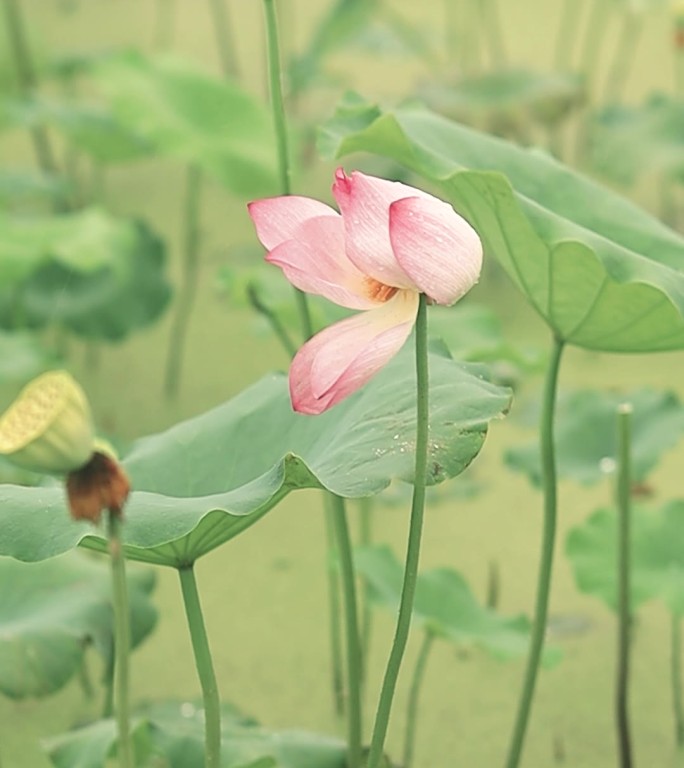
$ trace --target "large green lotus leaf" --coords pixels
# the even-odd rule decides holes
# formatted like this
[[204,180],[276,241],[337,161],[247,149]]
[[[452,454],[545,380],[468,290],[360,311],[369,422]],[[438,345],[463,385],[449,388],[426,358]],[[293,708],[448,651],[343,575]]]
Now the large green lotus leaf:
[[118,119],[132,132],[151,144],[158,151],[198,165],[230,190],[239,194],[256,196],[276,193],[276,163],[272,122],[268,111],[253,97],[234,84],[208,76],[182,60],[166,57],[149,59],[136,51],[107,58],[94,68],[94,77],[106,94]]
[[[262,727],[255,721],[236,719],[231,705],[222,705],[222,754],[221,765],[225,768],[343,768],[346,764],[346,745],[338,739],[304,731],[277,731]],[[140,711],[135,730],[151,759],[150,765],[161,758],[166,768],[198,768],[204,764],[204,720],[202,707],[189,702],[160,702],[146,706]],[[116,731],[113,720],[106,720],[48,740],[44,742],[52,763],[58,768],[102,768],[105,759],[115,753]]]
[[63,178],[31,170],[18,170],[0,170],[0,207],[7,209],[15,209],[25,205],[29,206],[38,203],[52,202],[62,199],[68,193],[69,185]]
[[663,174],[667,176],[681,178],[684,174],[684,102],[663,94],[658,94],[650,97],[645,104],[639,107],[614,106],[607,108],[596,116],[592,130],[592,158],[595,165],[600,171],[621,183],[631,184],[640,176],[646,174]]
[[[453,569],[441,568],[420,573],[417,580],[413,612],[414,624],[425,631],[446,639],[460,646],[481,648],[500,659],[516,658],[526,654],[529,646],[530,622],[525,616],[506,618],[478,603],[463,576]],[[395,613],[400,603],[404,569],[389,547],[384,546],[358,548],[354,551],[355,567],[371,587],[371,597],[377,603]]]
[[558,338],[582,347],[606,351],[643,352],[684,347],[684,239],[627,200],[577,174],[540,151],[524,149],[457,124],[414,104],[386,111],[350,95],[323,129],[320,148],[336,157],[363,150],[395,159],[432,183],[478,230],[488,254],[495,256]]
[[[561,398],[557,408],[556,441],[558,475],[588,485],[606,478],[606,470],[614,468],[617,457],[617,408],[621,403],[630,402],[633,408],[631,427],[631,469],[633,481],[642,483],[658,463],[664,453],[676,445],[684,433],[684,408],[674,393],[651,390],[641,390],[631,393],[602,392],[589,390],[572,392]],[[538,442],[509,449],[505,455],[506,463],[513,469],[525,473],[534,485],[541,486],[542,474]]]
[[[653,598],[661,598],[673,613],[684,616],[684,550],[681,545],[684,538],[684,500],[674,500],[655,510],[635,504],[631,511],[631,601],[634,608]],[[617,535],[617,516],[614,510],[603,509],[596,512],[581,525],[570,531],[566,543],[566,552],[572,563],[576,582],[580,590],[598,597],[612,609],[617,609],[617,567],[616,563]]]
[[[412,480],[415,433],[415,379],[413,355],[407,346],[368,386],[322,415],[313,417],[292,412],[285,376],[269,375],[217,409],[178,425],[161,434],[140,440],[123,463],[135,489],[127,506],[124,536],[128,556],[141,560],[174,566],[190,563],[253,524],[292,489],[324,487],[344,497],[360,497],[378,493],[394,479]],[[431,354],[431,428],[428,466],[430,483],[438,483],[463,471],[477,455],[485,438],[488,422],[502,414],[509,405],[509,391],[485,381],[481,367],[459,364],[446,358]],[[101,549],[106,545],[102,534],[85,524],[69,521],[60,488],[22,488],[0,485],[0,553],[31,561],[52,556],[80,544]]]
[[104,211],[94,208],[63,216],[0,218],[0,326],[9,329],[19,326],[37,329],[56,323],[83,337],[119,341],[131,332],[156,320],[164,310],[170,297],[170,288],[165,275],[165,251],[163,243],[143,223],[114,217]]
[[[90,557],[81,552],[72,552],[57,558],[37,563],[25,563],[6,557],[0,558],[0,660],[0,692],[14,699],[45,696],[62,688],[79,671],[87,645],[93,644],[109,664],[113,648],[113,615],[111,605],[111,576],[108,562],[104,559]],[[134,567],[128,575],[132,644],[137,646],[152,630],[156,622],[156,612],[149,599],[154,585],[154,572]]]

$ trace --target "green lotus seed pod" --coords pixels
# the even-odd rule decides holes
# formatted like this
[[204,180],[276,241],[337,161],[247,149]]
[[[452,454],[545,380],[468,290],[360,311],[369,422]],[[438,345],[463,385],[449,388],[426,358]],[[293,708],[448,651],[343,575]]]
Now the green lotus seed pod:
[[65,474],[81,467],[89,460],[94,450],[94,429],[89,405],[83,390],[67,371],[51,371],[36,378],[23,389],[15,401],[0,418],[0,453],[17,466],[40,473]]

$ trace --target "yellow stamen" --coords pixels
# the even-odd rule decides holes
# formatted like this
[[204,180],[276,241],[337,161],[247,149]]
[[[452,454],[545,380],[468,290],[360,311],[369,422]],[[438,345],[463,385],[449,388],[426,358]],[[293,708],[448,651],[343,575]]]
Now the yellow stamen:
[[369,298],[381,302],[386,302],[394,296],[399,290],[397,287],[389,286],[378,281],[370,277],[366,277],[365,280],[367,288],[367,294]]

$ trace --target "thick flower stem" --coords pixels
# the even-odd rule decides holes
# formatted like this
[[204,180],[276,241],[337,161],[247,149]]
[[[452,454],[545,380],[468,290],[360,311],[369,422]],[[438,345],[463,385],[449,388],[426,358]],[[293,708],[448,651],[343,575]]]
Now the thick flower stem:
[[173,398],[178,394],[184,350],[190,317],[194,306],[199,276],[199,255],[201,234],[199,225],[200,209],[200,197],[202,182],[202,172],[198,167],[191,165],[187,168],[184,210],[184,230],[183,279],[170,338],[165,381],[165,393],[168,398]]
[[193,564],[178,569],[187,620],[191,638],[197,671],[202,690],[205,722],[205,768],[221,768],[221,716],[219,694],[196,582]]
[[415,666],[407,708],[407,716],[404,754],[402,768],[410,768],[413,762],[419,698],[429,655],[434,641],[434,635],[428,631],[424,635],[423,640]]
[[675,735],[677,747],[680,749],[684,746],[684,704],[682,700],[682,670],[681,659],[682,649],[681,626],[682,620],[680,616],[672,612],[671,617],[671,671],[672,699],[675,728]]
[[617,570],[618,594],[617,598],[618,616],[617,656],[615,702],[615,712],[620,768],[629,768],[633,765],[628,710],[628,696],[630,657],[631,609],[630,602],[630,545],[631,435],[631,418],[632,408],[630,404],[621,404],[618,409],[618,466],[617,489],[618,525]]
[[130,627],[130,619],[124,558],[120,533],[121,517],[118,513],[108,512],[108,537],[112,576],[114,621],[115,625],[114,647],[115,653],[115,709],[118,732],[118,760],[120,768],[134,768],[134,756],[130,732],[129,673]]
[[[364,580],[362,588],[362,601],[361,630],[360,635],[361,639],[362,683],[365,684],[368,667],[367,661],[369,652],[372,627],[372,609],[371,590],[368,581]],[[373,501],[371,497],[364,497],[359,500],[360,506],[360,527],[359,542],[361,547],[372,546],[372,529]]]
[[520,762],[545,637],[552,572],[557,514],[557,484],[554,439],[554,417],[558,377],[564,342],[556,337],[547,369],[540,426],[540,441],[542,468],[542,481],[544,497],[544,515],[541,556],[539,567],[535,613],[530,642],[530,647],[525,675],[505,768],[517,768]]
[[335,530],[344,604],[347,654],[347,681],[348,703],[347,712],[348,734],[348,768],[361,768],[362,730],[361,687],[361,661],[356,590],[352,548],[344,500],[339,496],[330,494],[331,517]]
[[[273,116],[277,145],[280,186],[281,195],[291,195],[291,172],[287,128],[282,87],[282,77],[277,14],[275,6],[275,0],[263,0],[266,18],[268,54],[269,82]],[[294,291],[304,339],[309,339],[313,334],[313,327],[306,295],[300,290],[295,287]]]
[[418,569],[424,512],[426,484],[429,426],[428,357],[427,330],[427,312],[426,297],[421,294],[415,329],[417,385],[417,416],[414,487],[403,583],[395,635],[386,670],[375,720],[367,768],[380,768],[393,698],[410,628]]

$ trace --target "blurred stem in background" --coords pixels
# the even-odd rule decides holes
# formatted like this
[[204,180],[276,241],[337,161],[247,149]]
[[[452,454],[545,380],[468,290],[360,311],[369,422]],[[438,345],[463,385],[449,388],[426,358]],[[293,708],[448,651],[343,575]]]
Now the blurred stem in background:
[[332,501],[332,495],[324,492],[325,519],[327,547],[327,555],[326,562],[328,578],[328,600],[330,643],[332,684],[333,701],[335,713],[339,716],[343,716],[345,712],[345,687],[343,679],[342,644],[342,629],[340,621],[339,578],[339,556],[336,544],[335,526],[333,518]]
[[632,620],[630,579],[631,517],[631,425],[632,405],[624,402],[618,407],[617,418],[617,455],[618,459],[616,496],[618,516],[617,577],[618,592],[617,597],[618,620],[615,702],[615,712],[620,768],[633,768],[628,706],[629,673],[630,667],[630,640]]
[[621,29],[614,57],[610,66],[603,100],[604,104],[618,104],[622,101],[624,89],[630,70],[644,22],[643,15],[628,9],[623,12]]
[[235,39],[230,14],[225,4],[226,0],[209,0],[213,26],[223,73],[227,79],[237,80],[239,76],[239,68],[235,45]]
[[402,768],[411,768],[413,762],[419,698],[429,655],[433,645],[434,636],[430,631],[426,631],[418,654],[410,689],[407,707],[407,717]]
[[674,9],[674,30],[673,34],[674,40],[674,74],[675,94],[680,99],[684,98],[684,7]]
[[552,352],[547,368],[542,407],[540,430],[540,450],[542,466],[542,488],[544,496],[544,518],[542,534],[542,543],[537,585],[537,595],[527,665],[505,768],[517,768],[520,763],[546,632],[557,519],[557,476],[554,437],[554,421],[560,364],[564,347],[564,340],[554,337]]
[[344,607],[347,660],[347,690],[348,700],[347,715],[348,747],[347,768],[362,768],[362,716],[361,693],[361,657],[359,637],[355,574],[351,541],[344,498],[329,493],[331,515],[335,533]]
[[199,679],[202,690],[205,727],[205,768],[221,768],[221,716],[219,692],[199,597],[193,564],[178,570],[186,615]]
[[[372,603],[370,593],[370,586],[367,580],[363,580],[363,589],[361,627],[360,634],[361,640],[362,680],[364,684],[367,677],[368,665],[367,661],[369,654],[372,625]],[[369,497],[359,499],[359,514],[360,520],[359,543],[361,547],[369,547],[372,543],[373,498]]]
[[189,165],[187,169],[183,220],[184,234],[182,283],[177,302],[176,313],[172,324],[165,379],[165,393],[168,399],[176,397],[179,391],[181,372],[189,321],[195,302],[199,273],[199,256],[201,235],[199,223],[200,213],[200,202],[202,183],[202,172],[196,165]]
[[579,38],[579,31],[581,18],[585,5],[584,0],[564,0],[560,19],[555,49],[554,67],[561,72],[570,72],[572,68],[572,60],[573,48]]
[[681,663],[682,645],[681,627],[683,618],[672,611],[671,618],[671,674],[672,696],[676,743],[680,751],[684,745],[684,704],[682,700],[682,667]]
[[495,69],[502,70],[506,68],[507,64],[507,60],[500,16],[500,8],[497,0],[478,0],[481,4],[481,16],[482,24],[488,35],[491,60]]
[[416,428],[414,486],[401,597],[394,639],[386,669],[375,720],[367,768],[379,768],[382,763],[384,746],[398,677],[408,638],[412,615],[420,555],[426,491],[429,418],[429,384],[427,318],[427,298],[421,293],[415,328],[416,392]]
[[[28,41],[26,35],[19,0],[2,0],[5,13],[5,22],[10,47],[16,70],[20,96],[24,99],[28,100],[32,97],[36,87],[36,76]],[[44,174],[56,177],[60,175],[48,134],[44,125],[37,123],[28,128],[39,167]],[[54,199],[57,212],[66,210],[67,206],[66,201],[61,196]]]

